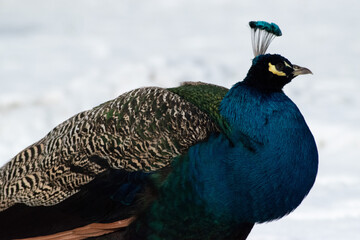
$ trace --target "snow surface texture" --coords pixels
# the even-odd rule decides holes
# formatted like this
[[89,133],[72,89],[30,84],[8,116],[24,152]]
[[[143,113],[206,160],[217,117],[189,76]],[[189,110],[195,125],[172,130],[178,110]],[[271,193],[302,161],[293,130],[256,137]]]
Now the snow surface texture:
[[274,40],[268,52],[282,54],[294,63],[310,68],[315,75],[301,76],[285,87],[285,91],[301,109],[317,141],[320,154],[320,166],[318,178],[313,189],[300,207],[293,213],[281,220],[256,226],[250,235],[249,240],[360,239],[360,101],[359,58],[360,54],[359,1],[321,0],[317,1],[303,0],[288,1],[284,0],[261,1],[215,0],[55,0],[0,0],[0,166],[25,147],[40,139],[55,126],[78,112],[88,109],[132,89],[145,86],[176,86],[183,81],[203,81],[230,87],[245,76],[253,58],[248,20],[264,20],[278,23],[284,35]]

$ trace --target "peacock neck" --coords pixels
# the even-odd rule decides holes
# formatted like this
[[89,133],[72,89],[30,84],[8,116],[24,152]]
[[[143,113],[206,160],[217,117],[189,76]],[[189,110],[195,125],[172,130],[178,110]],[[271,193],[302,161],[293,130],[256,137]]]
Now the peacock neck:
[[287,214],[297,207],[310,190],[314,182],[317,171],[318,158],[315,141],[300,112],[294,103],[282,92],[264,92],[242,82],[235,85],[226,95],[220,105],[220,113],[230,125],[231,131],[230,137],[232,144],[222,135],[210,139],[205,143],[199,144],[190,150],[189,154],[193,159],[197,159],[196,163],[199,167],[195,170],[198,175],[196,179],[203,179],[202,191],[199,191],[212,207],[215,213],[234,216],[237,221],[254,222],[263,222],[279,218]]
[[[245,82],[239,82],[230,89],[220,104],[220,115],[229,123],[231,130],[231,140],[237,142],[241,142],[248,146],[248,148],[257,148],[266,142],[270,142],[269,137],[273,136],[267,132],[277,128],[277,126],[273,126],[274,128],[269,128],[269,123],[275,112],[281,112],[287,108],[289,112],[284,114],[282,117],[287,118],[287,115],[298,114],[299,112],[295,105],[283,92],[262,90],[249,85]],[[274,124],[276,124],[278,119],[276,117]]]

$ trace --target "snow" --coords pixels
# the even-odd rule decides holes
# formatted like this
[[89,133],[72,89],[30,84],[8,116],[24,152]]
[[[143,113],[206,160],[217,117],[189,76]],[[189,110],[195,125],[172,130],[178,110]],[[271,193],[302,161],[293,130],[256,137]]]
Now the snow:
[[283,36],[274,40],[267,52],[283,54],[294,63],[310,68],[315,74],[298,77],[284,90],[300,108],[314,134],[319,148],[320,160],[319,174],[313,190],[297,210],[281,220],[255,226],[250,235],[249,240],[360,239],[360,102],[358,72],[358,58],[360,54],[360,31],[355,25],[360,19],[358,12],[360,1],[321,0],[317,1],[303,0],[242,1],[232,0],[76,0],[31,0],[0,0],[0,166],[25,147],[40,139],[55,126],[78,112],[91,108],[128,90],[145,86],[173,87],[184,81],[204,81],[229,87],[244,77],[251,63],[252,53],[248,20],[265,20],[277,23],[282,28]]

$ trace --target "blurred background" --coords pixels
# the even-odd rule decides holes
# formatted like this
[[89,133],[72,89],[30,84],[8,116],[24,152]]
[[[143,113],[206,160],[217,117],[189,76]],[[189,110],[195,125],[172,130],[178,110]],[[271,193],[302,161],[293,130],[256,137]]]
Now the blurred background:
[[202,81],[230,87],[245,76],[253,58],[248,21],[253,20],[264,20],[277,23],[282,28],[283,36],[275,39],[267,52],[282,54],[294,63],[311,69],[315,75],[301,76],[285,87],[285,91],[299,107],[313,132],[319,148],[320,164],[318,178],[312,191],[297,210],[281,220],[256,226],[250,235],[249,240],[261,240],[360,239],[360,95],[359,62],[360,54],[359,1],[351,0],[292,0],[252,1],[222,0],[23,0],[0,0],[0,166],[5,163],[21,150],[44,136],[55,126],[78,112],[89,109],[132,89],[145,86],[173,87],[184,81]]

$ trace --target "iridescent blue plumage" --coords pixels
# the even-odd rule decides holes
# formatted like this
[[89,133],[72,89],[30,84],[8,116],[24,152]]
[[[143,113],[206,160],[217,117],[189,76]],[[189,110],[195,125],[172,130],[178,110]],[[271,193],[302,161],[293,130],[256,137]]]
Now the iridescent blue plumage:
[[[307,194],[314,183],[317,171],[318,157],[315,141],[304,119],[295,104],[282,92],[266,92],[249,86],[245,83],[237,83],[229,92],[221,104],[221,113],[231,126],[233,142],[237,142],[237,150],[230,154],[235,172],[240,176],[237,187],[238,205],[235,209],[239,210],[239,214],[245,221],[258,222],[269,221],[281,217],[295,209]],[[254,144],[255,151],[251,152],[241,146],[241,141],[236,140],[239,135],[245,134]],[[250,206],[242,205],[251,198]]]

